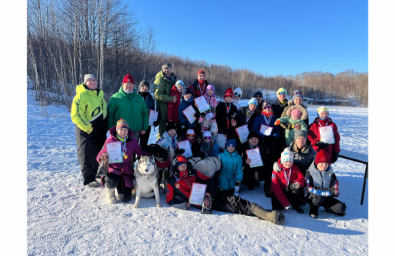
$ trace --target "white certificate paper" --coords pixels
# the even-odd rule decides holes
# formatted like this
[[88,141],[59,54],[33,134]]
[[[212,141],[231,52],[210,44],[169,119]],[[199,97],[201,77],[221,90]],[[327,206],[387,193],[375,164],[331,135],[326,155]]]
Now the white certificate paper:
[[196,119],[194,116],[196,112],[192,106],[187,107],[184,111],[182,111],[185,116],[192,125],[193,121],[194,123]]
[[332,126],[325,126],[323,127],[319,127],[320,137],[321,138],[320,141],[330,144],[334,144],[335,142],[334,135],[333,131]]
[[194,183],[193,182],[190,196],[189,201],[191,204],[200,205],[202,205],[204,198],[204,197],[206,190],[207,185],[206,184]]
[[265,136],[270,136],[273,129],[272,127],[268,126],[262,124],[260,130],[261,133]]
[[263,164],[259,148],[255,148],[255,149],[246,150],[248,160],[249,159],[251,159],[250,168],[256,167],[263,166]]
[[210,112],[211,113],[206,114],[206,116],[205,116],[207,120],[209,120],[213,118],[214,116],[214,114]]
[[236,131],[241,142],[242,143],[246,142],[248,139],[249,132],[248,127],[247,125],[242,125],[244,126],[241,126],[237,128],[236,127]]
[[187,158],[191,157],[193,156],[189,140],[185,140],[185,141],[178,142],[177,144],[179,149],[183,149],[186,151],[181,155],[183,155]]
[[158,117],[158,112],[150,109],[149,116],[149,125],[152,126],[153,126],[153,122],[157,121]]
[[198,97],[194,99],[198,106],[198,108],[201,114],[202,113],[206,111],[211,109],[210,108],[210,107],[207,102],[205,98],[203,97],[205,96],[200,96],[202,97]]
[[218,134],[218,143],[217,143],[220,148],[224,149],[226,145],[227,139],[227,135],[223,134]]
[[109,156],[109,163],[121,163],[123,162],[122,149],[122,143],[120,142],[114,142],[110,143],[107,143],[107,152]]

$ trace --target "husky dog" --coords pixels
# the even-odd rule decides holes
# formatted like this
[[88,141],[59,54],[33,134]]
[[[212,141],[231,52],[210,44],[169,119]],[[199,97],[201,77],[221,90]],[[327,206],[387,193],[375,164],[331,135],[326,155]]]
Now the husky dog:
[[155,195],[155,198],[157,207],[161,207],[159,192],[159,188],[158,184],[159,174],[157,166],[156,167],[154,156],[149,157],[147,156],[142,156],[138,162],[135,173],[135,179],[136,177],[135,184],[136,198],[134,208],[139,208],[140,197],[148,198]]

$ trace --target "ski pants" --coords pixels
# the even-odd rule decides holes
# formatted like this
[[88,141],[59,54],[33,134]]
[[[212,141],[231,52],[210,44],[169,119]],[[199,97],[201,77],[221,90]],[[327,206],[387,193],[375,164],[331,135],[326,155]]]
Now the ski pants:
[[[307,203],[309,204],[312,211],[314,212],[318,212],[318,208],[321,206],[334,212],[340,214],[344,214],[347,207],[346,207],[345,203],[342,202],[338,200],[331,196],[327,197],[319,196],[320,195],[309,194],[306,198]],[[317,196],[320,197],[319,200],[315,200]]]
[[236,181],[235,177],[229,177],[220,174],[219,176],[220,184],[220,188],[225,190],[234,189],[235,187],[235,181]]
[[[291,206],[300,204],[299,203],[299,191],[304,188],[302,187],[303,188],[299,188],[293,191],[289,190],[288,191],[284,190],[283,191],[285,195],[288,199],[291,205]],[[280,211],[284,209],[284,207],[277,198],[273,191],[271,194],[272,208],[274,210],[280,210]]]
[[250,201],[243,199],[239,196],[235,196],[228,190],[219,189],[216,193],[215,198],[213,201],[213,210],[238,214],[250,216],[255,216],[252,212],[252,204]]

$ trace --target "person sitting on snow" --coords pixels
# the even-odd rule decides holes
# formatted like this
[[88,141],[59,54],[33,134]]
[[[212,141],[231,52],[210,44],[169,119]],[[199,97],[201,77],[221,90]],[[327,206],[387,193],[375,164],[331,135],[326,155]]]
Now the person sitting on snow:
[[307,171],[305,181],[306,179],[306,186],[309,194],[306,198],[307,203],[310,205],[310,209],[309,213],[310,217],[314,218],[318,218],[318,210],[320,206],[323,206],[326,211],[331,212],[338,216],[345,216],[346,204],[334,198],[339,196],[339,183],[334,172],[333,168],[330,164],[330,157],[328,153],[324,151],[319,151],[316,156],[315,160]]

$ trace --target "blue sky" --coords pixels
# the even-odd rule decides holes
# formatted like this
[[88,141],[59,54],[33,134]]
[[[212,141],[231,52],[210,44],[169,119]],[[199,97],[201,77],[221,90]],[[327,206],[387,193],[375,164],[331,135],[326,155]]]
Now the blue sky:
[[267,75],[294,75],[308,71],[319,71],[336,73],[351,69],[360,72],[368,72],[368,0],[317,0],[313,1],[309,0],[233,1],[183,1],[129,0],[128,2],[134,11],[139,23],[139,27],[144,29],[151,25],[156,30],[157,50],[163,52],[215,64],[226,64],[234,68],[246,68]]

